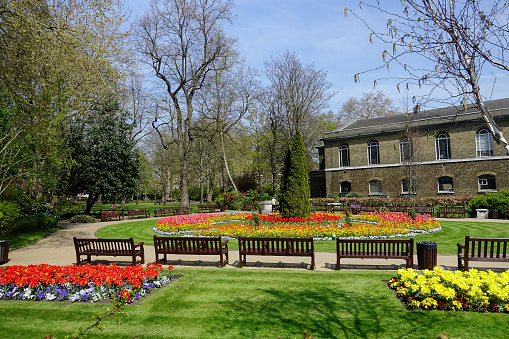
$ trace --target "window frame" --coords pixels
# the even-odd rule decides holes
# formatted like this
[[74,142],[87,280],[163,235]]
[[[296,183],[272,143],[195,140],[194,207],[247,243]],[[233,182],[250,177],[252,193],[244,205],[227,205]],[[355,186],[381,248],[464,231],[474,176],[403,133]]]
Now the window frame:
[[[374,179],[369,181],[368,184],[369,195],[375,195],[380,196],[378,195],[383,195],[382,190],[382,184],[381,180]],[[378,183],[379,187],[379,191],[373,191],[372,188],[372,183]]]
[[[349,146],[347,144],[343,144],[338,147],[339,154],[339,166],[342,167],[349,167],[350,165]],[[344,164],[344,156],[346,156],[346,160],[347,164]]]
[[[344,194],[345,195],[351,192],[351,182],[349,181],[341,181],[339,187],[340,185],[339,190],[340,188],[340,194]],[[349,185],[349,190],[346,192],[343,191],[343,183],[348,183]]]
[[[416,195],[415,180],[410,178],[406,178],[401,180],[401,195]],[[406,183],[407,188],[405,191],[404,187],[405,189],[405,181]],[[409,188],[412,190],[410,192]],[[412,186],[411,187],[407,187],[410,186]]]
[[[454,193],[454,189],[453,178],[449,176],[442,176],[438,178],[437,179],[437,185],[438,193]],[[449,189],[444,189],[443,186],[446,184],[448,185],[449,183],[444,183],[443,181],[441,184],[441,179],[445,179],[446,178],[450,179],[450,182],[451,188]],[[442,187],[442,190],[441,188]]]
[[487,128],[482,128],[476,131],[476,157],[489,157],[494,155],[493,142],[493,138],[491,133]]
[[[479,176],[478,175],[477,181],[478,187],[478,191],[481,192],[495,192],[497,191],[496,184],[496,176],[491,174],[484,174]],[[485,183],[481,183],[482,180]]]
[[380,163],[380,158],[379,145],[378,141],[374,140],[370,140],[367,145],[368,159],[368,165],[379,165]]
[[[436,160],[442,160],[451,159],[451,155],[450,136],[446,133],[442,133],[438,134],[435,140],[436,156]],[[445,143],[445,155],[441,152],[443,151],[442,147]]]
[[399,142],[400,150],[400,162],[403,163],[410,162],[412,158],[413,152],[412,146],[412,142],[411,138],[406,137],[402,137]]

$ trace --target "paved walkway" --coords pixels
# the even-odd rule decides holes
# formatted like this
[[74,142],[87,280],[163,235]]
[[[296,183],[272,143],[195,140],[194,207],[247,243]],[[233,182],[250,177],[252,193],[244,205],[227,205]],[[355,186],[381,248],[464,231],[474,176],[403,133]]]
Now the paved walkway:
[[[65,228],[31,245],[9,251],[9,261],[3,265],[22,265],[37,264],[70,265],[76,263],[75,248],[72,240],[73,236],[86,238],[93,237],[96,231],[105,226],[121,222],[131,222],[140,220],[127,220],[123,221],[100,222],[84,224],[60,223]],[[304,257],[293,257],[247,256],[247,263],[243,269],[264,268],[297,269],[306,270],[310,263],[310,258]],[[395,270],[405,266],[404,260],[362,259],[341,259],[341,270]],[[168,255],[168,265],[198,267],[219,267],[219,258],[215,256]],[[327,271],[336,270],[336,253],[320,252],[315,252],[316,270]],[[457,257],[453,255],[438,255],[437,264],[445,269],[452,270],[457,270]],[[108,263],[112,262],[122,265],[130,265],[130,259],[126,257],[92,257],[93,263]],[[509,269],[509,263],[497,263],[495,267],[493,263],[478,262],[473,264],[473,268],[500,270]],[[153,246],[145,245],[145,262],[155,262],[155,256]],[[228,268],[237,268],[239,258],[237,250],[231,250]],[[508,220],[476,219],[466,219],[464,221],[505,222],[509,224]],[[415,268],[417,268],[417,257],[415,254],[414,259]],[[155,221],[159,218],[149,218]]]

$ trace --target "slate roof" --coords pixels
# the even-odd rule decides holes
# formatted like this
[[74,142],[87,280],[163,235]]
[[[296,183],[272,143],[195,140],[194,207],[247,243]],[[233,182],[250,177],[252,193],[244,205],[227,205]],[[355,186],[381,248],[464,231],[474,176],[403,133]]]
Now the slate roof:
[[[358,136],[378,134],[402,131],[406,129],[408,123],[410,122],[412,127],[424,127],[431,128],[446,124],[477,121],[482,121],[483,119],[478,109],[473,105],[469,105],[466,112],[462,106],[453,106],[429,110],[416,113],[403,114],[399,114],[391,116],[367,119],[353,120],[346,121],[344,125],[332,132],[326,133],[325,137],[320,140],[324,141],[328,141],[336,139],[343,139]],[[509,118],[509,98],[485,102],[486,107],[490,110],[495,119],[499,118]]]

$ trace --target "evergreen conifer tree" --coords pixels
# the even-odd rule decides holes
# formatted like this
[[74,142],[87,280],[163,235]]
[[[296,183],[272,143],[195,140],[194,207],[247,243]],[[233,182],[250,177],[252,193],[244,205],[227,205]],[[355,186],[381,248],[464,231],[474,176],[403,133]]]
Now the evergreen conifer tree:
[[291,151],[287,150],[282,180],[280,204],[280,213],[282,217],[292,217],[305,218],[309,217],[311,211],[309,199],[310,197],[310,190],[309,186],[307,165],[304,145],[302,137],[299,130],[297,130],[292,143]]

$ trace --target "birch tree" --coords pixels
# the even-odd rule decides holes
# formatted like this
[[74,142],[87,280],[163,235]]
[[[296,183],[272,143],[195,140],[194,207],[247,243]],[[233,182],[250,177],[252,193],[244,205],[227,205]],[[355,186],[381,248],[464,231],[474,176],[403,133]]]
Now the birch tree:
[[[414,84],[420,87],[428,85],[430,89],[427,96],[434,96],[437,89],[445,90],[453,101],[462,103],[464,111],[470,101],[480,111],[495,141],[503,146],[509,155],[509,145],[485,104],[486,91],[480,87],[482,77],[495,71],[509,71],[506,54],[509,43],[509,5],[508,1],[444,0],[401,0],[400,13],[389,10],[379,1],[361,2],[360,7],[377,11],[387,17],[387,32],[381,32],[373,28],[371,24],[363,19],[360,13],[345,7],[345,16],[351,14],[360,19],[370,30],[369,40],[378,39],[392,47],[382,51],[382,61],[379,67],[355,74],[353,79],[358,82],[361,74],[384,68],[390,69],[399,64],[406,72],[406,76],[398,78],[396,85],[399,91],[400,86],[408,87]],[[374,80],[376,84],[381,78]],[[412,60],[413,56],[420,57]]]
[[[134,31],[137,41],[137,50],[161,84],[167,99],[165,105],[151,125],[159,135],[161,143],[165,148],[174,143],[177,147],[180,171],[181,206],[189,207],[188,180],[188,163],[192,141],[192,125],[194,117],[195,96],[213,69],[215,60],[230,53],[234,40],[224,34],[222,24],[232,20],[232,2],[228,0],[156,0],[151,3],[150,10],[135,23]],[[168,130],[169,137],[165,137],[164,130]]]

